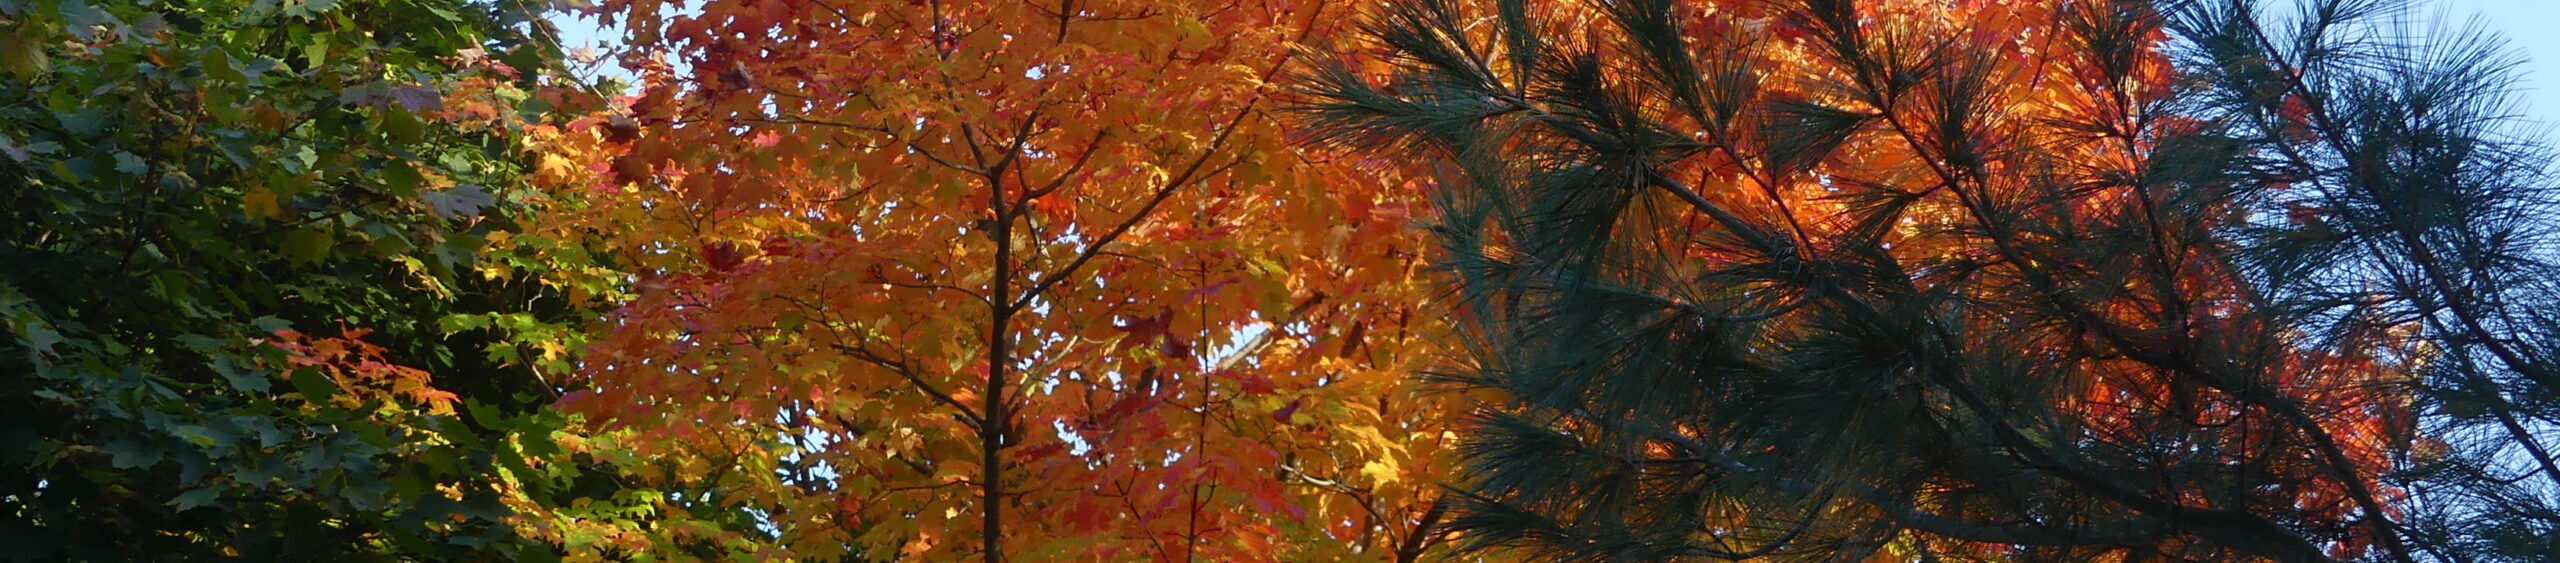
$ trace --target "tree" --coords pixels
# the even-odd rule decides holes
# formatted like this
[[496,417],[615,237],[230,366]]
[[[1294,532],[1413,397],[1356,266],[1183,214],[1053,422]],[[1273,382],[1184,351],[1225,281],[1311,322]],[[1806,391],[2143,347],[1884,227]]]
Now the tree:
[[2199,2],[2175,12],[2169,27],[2188,42],[2179,60],[2209,84],[2199,111],[2224,127],[2252,160],[2222,163],[2258,183],[2249,210],[2265,219],[2228,236],[2271,306],[2307,334],[2404,352],[2393,358],[2415,377],[2407,391],[2415,403],[2387,479],[2407,494],[2396,531],[2417,557],[2439,560],[2544,561],[2560,558],[2560,466],[2553,453],[2560,393],[2552,271],[2560,244],[2550,227],[2552,152],[2515,117],[2513,56],[2491,35],[2410,19],[2418,2],[2311,2],[2289,13],[2251,3]]
[[1847,0],[1560,5],[1402,0],[1368,21],[1372,43],[1305,77],[1309,118],[1329,145],[1413,162],[1436,177],[1439,241],[1470,352],[1451,381],[1504,395],[1472,427],[1463,447],[1464,503],[1452,524],[1473,548],[1571,560],[1800,558],[2541,560],[2551,556],[2551,465],[2549,245],[2541,152],[2501,117],[2503,68],[2487,42],[2409,43],[2403,2],[2312,0],[2288,18],[2248,2],[1855,2]]
[[602,237],[637,277],[582,364],[580,389],[561,404],[595,422],[592,433],[654,463],[637,476],[700,503],[754,511],[757,556],[904,558],[1414,559],[1437,542],[1442,408],[1399,375],[1431,358],[1437,321],[1422,315],[1418,243],[1404,227],[1418,204],[1370,177],[1378,162],[1304,160],[1267,114],[1294,41],[1324,32],[1349,7],[1297,1],[971,2],[854,3],[717,0],[699,4],[609,1],[602,12],[635,32],[628,63],[643,88],[591,117],[540,132],[542,182],[594,204],[556,219],[557,238]]
[[5,557],[41,560],[200,560],[539,559],[555,553],[547,541],[520,533],[517,507],[630,494],[557,452],[551,439],[568,421],[544,410],[557,389],[541,378],[566,371],[576,323],[597,312],[587,295],[610,285],[592,278],[584,288],[544,284],[585,266],[574,243],[547,249],[501,243],[539,203],[522,186],[514,124],[536,73],[555,65],[519,9],[467,2],[88,2],[0,2],[0,259],[0,515]]

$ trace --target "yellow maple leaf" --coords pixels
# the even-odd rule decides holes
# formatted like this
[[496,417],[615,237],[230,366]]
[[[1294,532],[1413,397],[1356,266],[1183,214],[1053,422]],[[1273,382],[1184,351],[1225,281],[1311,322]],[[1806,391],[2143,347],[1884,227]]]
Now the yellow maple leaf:
[[273,220],[279,218],[282,213],[277,197],[273,192],[263,189],[254,189],[242,197],[244,212],[249,217],[258,219]]

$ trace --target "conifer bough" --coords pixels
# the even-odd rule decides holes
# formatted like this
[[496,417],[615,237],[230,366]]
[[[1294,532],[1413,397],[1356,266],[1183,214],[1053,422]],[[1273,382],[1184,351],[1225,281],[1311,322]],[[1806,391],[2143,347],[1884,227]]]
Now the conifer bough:
[[1399,0],[1368,17],[1361,43],[1301,76],[1302,114],[1318,144],[1404,161],[1436,180],[1436,237],[1470,353],[1444,380],[1502,396],[1482,409],[1467,435],[1453,528],[1470,549],[1560,560],[1772,559],[2536,561],[2554,558],[2560,471],[2553,461],[2555,318],[2546,155],[2508,119],[2506,53],[2477,32],[2428,30],[2411,3],[2386,0],[1967,2],[1825,0],[1553,3]]

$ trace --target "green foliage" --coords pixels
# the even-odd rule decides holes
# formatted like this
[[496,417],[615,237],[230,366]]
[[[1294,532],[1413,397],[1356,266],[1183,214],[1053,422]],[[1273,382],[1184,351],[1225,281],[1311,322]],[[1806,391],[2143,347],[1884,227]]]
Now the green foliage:
[[[414,558],[542,559],[554,551],[509,527],[506,494],[549,499],[612,494],[611,484],[573,470],[549,440],[565,421],[543,410],[556,392],[540,375],[568,368],[557,356],[524,351],[575,347],[573,326],[592,312],[536,281],[552,259],[488,241],[512,229],[530,203],[505,112],[540,110],[504,85],[529,86],[530,74],[555,65],[522,6],[444,1],[278,0],[0,0],[0,196],[0,457],[0,552],[24,559],[324,560]],[[348,326],[386,351],[345,373],[295,357],[280,329],[333,337]],[[414,397],[358,393],[355,373],[397,365],[432,372],[434,388],[459,393],[461,416]],[[482,275],[500,265],[517,276]]]

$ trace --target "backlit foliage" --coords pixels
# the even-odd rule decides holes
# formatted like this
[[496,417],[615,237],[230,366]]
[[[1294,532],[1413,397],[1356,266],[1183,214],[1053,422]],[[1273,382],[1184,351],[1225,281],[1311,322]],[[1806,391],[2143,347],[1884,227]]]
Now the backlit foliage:
[[1311,160],[1287,145],[1273,100],[1295,44],[1348,19],[1354,5],[1302,1],[758,2],[608,2],[607,17],[641,31],[626,62],[642,87],[594,115],[538,134],[538,179],[594,205],[552,223],[564,233],[600,233],[631,271],[630,298],[584,358],[583,389],[561,403],[642,460],[644,481],[702,492],[697,501],[753,511],[772,538],[756,555],[940,560],[957,558],[1286,560],[1411,559],[1436,543],[1447,414],[1404,376],[1436,360],[1441,319],[1425,311],[1424,266],[1411,225],[1424,211],[1383,161]]
[[[1579,560],[1806,558],[1954,559],[2411,558],[2403,537],[2410,483],[2394,474],[2438,458],[2410,453],[2417,429],[2413,398],[2428,353],[2407,321],[2315,327],[2248,254],[2270,203],[2304,196],[2284,180],[2301,169],[2260,164],[2312,136],[2303,110],[2232,116],[2172,64],[2171,17],[2220,22],[2197,6],[2143,2],[1877,1],[1527,3],[1391,2],[1366,28],[1374,43],[1309,76],[1310,117],[1334,144],[1367,154],[1407,155],[1436,176],[1442,261],[1455,275],[1472,360],[1453,379],[1510,396],[1470,428],[1465,449],[1466,507],[1454,525],[1480,550]],[[2243,116],[2267,119],[2300,138],[2258,138]]]

